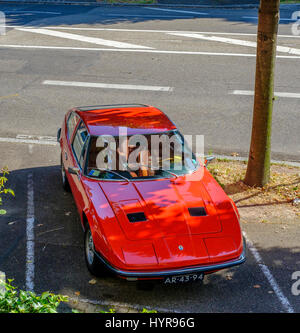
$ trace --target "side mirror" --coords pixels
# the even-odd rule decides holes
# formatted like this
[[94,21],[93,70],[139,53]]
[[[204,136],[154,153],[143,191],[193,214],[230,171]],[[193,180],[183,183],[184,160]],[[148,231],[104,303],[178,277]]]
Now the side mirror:
[[59,128],[57,134],[57,142],[59,142],[61,137],[61,128]]
[[214,156],[209,156],[205,158],[204,166],[206,167],[206,166],[214,160],[217,158]]
[[80,169],[76,167],[68,167],[68,170],[69,174],[79,175],[80,171]]

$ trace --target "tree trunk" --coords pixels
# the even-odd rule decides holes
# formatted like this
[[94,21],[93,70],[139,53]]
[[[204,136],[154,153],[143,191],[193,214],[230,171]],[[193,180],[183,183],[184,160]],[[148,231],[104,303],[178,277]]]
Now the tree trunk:
[[269,182],[270,174],[271,139],[272,119],[272,115],[274,95],[274,72],[276,56],[277,35],[278,29],[280,0],[260,0],[257,42],[256,74],[255,85],[255,91],[253,115],[252,133],[249,157],[246,175],[244,182],[248,185],[261,187]]

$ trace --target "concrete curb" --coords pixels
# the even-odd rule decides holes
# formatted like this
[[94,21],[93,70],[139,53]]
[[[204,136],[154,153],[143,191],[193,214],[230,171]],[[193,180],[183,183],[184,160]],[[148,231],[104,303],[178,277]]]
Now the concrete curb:
[[[218,159],[222,160],[222,159],[226,160],[239,161],[248,161],[248,157],[231,156],[225,155],[212,154],[212,156],[216,157]],[[300,169],[300,162],[293,161],[275,160],[272,159],[271,162],[273,164],[285,165],[295,167],[299,167]]]
[[147,305],[132,304],[113,301],[96,300],[86,299],[79,297],[80,298],[69,297],[69,302],[65,304],[65,305],[81,312],[88,313],[98,313],[102,311],[109,311],[110,308],[116,311],[116,313],[141,313],[143,309],[155,310],[159,313],[178,313],[177,311],[169,309],[157,307],[154,309],[149,309],[149,306]]

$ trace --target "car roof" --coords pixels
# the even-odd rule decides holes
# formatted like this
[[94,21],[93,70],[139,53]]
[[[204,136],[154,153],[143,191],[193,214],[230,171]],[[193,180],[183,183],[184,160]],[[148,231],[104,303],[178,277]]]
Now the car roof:
[[175,124],[160,110],[152,106],[140,104],[119,104],[117,105],[110,105],[79,107],[72,109],[77,112],[87,127],[90,134],[95,136],[102,135],[111,135],[113,136],[124,135],[125,128],[127,135],[143,134],[160,133],[176,129]]

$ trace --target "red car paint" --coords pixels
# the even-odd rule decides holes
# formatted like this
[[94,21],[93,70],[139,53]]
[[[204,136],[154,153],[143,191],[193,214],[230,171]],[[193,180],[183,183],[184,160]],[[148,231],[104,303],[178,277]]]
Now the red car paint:
[[[93,179],[87,176],[81,171],[76,175],[68,172],[68,167],[79,167],[71,146],[80,120],[84,123],[90,135],[118,135],[120,127],[126,128],[128,135],[141,134],[160,133],[176,129],[176,127],[163,112],[154,107],[136,105],[138,106],[119,106],[75,108],[66,113],[59,137],[62,155],[62,164],[85,230],[88,224],[93,238],[95,251],[116,274],[122,277],[128,277],[156,279],[171,275],[183,274],[196,271],[211,272],[241,263],[245,261],[243,239],[239,222],[239,215],[235,205],[202,164],[195,172],[174,178],[122,181]],[[144,212],[146,221],[134,223],[128,222],[127,213]],[[190,215],[188,208],[204,206],[208,215],[194,217]],[[76,115],[77,124],[72,133],[68,133],[67,122],[71,113]]]

